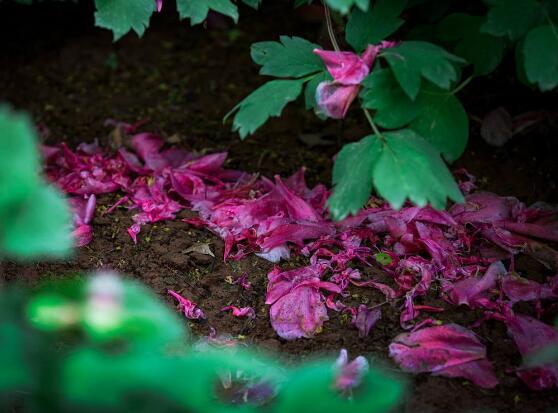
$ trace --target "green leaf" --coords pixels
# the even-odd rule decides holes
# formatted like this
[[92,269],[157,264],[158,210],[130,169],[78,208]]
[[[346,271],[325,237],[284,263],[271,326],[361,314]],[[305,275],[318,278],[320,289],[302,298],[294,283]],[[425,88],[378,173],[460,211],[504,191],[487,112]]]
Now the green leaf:
[[515,41],[524,36],[537,22],[541,18],[542,8],[536,0],[493,0],[484,24],[481,28],[482,32],[491,34],[495,36],[508,36],[510,40]]
[[238,131],[242,140],[253,133],[268,120],[269,117],[279,116],[286,105],[290,102],[295,100],[301,94],[303,85],[307,79],[298,79],[296,80],[274,80],[266,83],[251,94],[242,101],[225,116],[225,120],[233,113],[237,111],[233,123],[233,131]]
[[458,79],[458,71],[454,64],[466,62],[463,59],[451,54],[440,47],[430,43],[418,41],[407,41],[394,48],[384,50],[382,54],[386,59],[390,65],[396,78],[409,97],[414,100],[418,94],[421,86],[421,77],[424,77],[441,88],[448,90],[453,82]]
[[295,0],[295,4],[294,7],[296,8],[301,7],[301,6],[310,4],[313,1],[311,0]]
[[537,84],[541,91],[550,91],[558,86],[558,27],[554,25],[544,25],[532,29],[526,36],[524,45],[525,71],[528,80],[533,83]]
[[114,41],[117,41],[131,30],[134,30],[140,38],[149,24],[150,17],[156,9],[155,0],[136,0],[132,1],[126,0],[95,0],[96,9],[95,16],[96,25],[113,31]]
[[107,290],[121,288],[123,292],[123,303],[121,307],[108,310],[104,312],[98,308],[84,307],[82,323],[83,328],[88,334],[91,340],[101,343],[111,341],[125,341],[137,348],[142,348],[149,351],[166,348],[181,348],[186,344],[190,334],[175,312],[169,310],[168,306],[161,301],[152,291],[143,285],[133,281],[116,278],[114,280],[97,277],[88,280],[90,289],[97,282],[96,288],[104,282]]
[[456,13],[447,17],[439,24],[438,29],[442,40],[452,42],[456,42],[454,53],[463,58],[474,65],[474,73],[478,76],[485,75],[492,72],[502,60],[505,47],[505,42],[501,37],[497,37],[481,32],[480,28],[484,20],[482,17],[468,15],[460,13]]
[[396,31],[402,25],[404,21],[398,17],[405,7],[406,0],[378,0],[375,4],[373,8],[363,11],[357,8],[352,11],[346,27],[346,37],[347,41],[357,52],[361,52],[370,44],[374,44],[378,43]]
[[36,143],[35,133],[27,116],[14,113],[6,107],[0,106],[0,153],[4,154],[0,171],[0,228],[3,227],[3,221],[11,219],[9,214],[15,208],[35,190],[39,184],[39,158]]
[[195,25],[204,21],[207,17],[209,10],[213,10],[224,15],[231,17],[236,23],[238,20],[238,8],[229,0],[177,0],[177,7],[180,19],[189,18],[191,25]]
[[253,44],[251,50],[251,55],[254,62],[262,66],[259,74],[279,77],[301,77],[324,70],[324,65],[320,57],[313,53],[313,50],[321,47],[302,38],[296,37],[280,36],[280,42],[267,41]]
[[444,155],[445,159],[451,162],[458,158],[464,151],[468,138],[469,127],[467,114],[460,102],[455,96],[436,87],[429,82],[425,84],[415,100],[411,100],[403,91],[389,69],[376,69],[363,81],[363,89],[360,95],[364,107],[375,110],[374,121],[380,126],[387,129],[395,129],[410,124],[410,128],[426,139]]
[[364,11],[368,10],[370,2],[370,0],[326,0],[327,5],[333,9],[343,14],[347,14],[355,4],[359,8]]
[[469,123],[467,113],[459,101],[453,94],[445,93],[439,89],[430,87],[422,92],[417,100],[420,111],[415,120],[410,124],[410,128],[432,144],[436,149],[442,153],[444,157],[448,162],[452,162],[457,159],[463,154],[468,140],[469,130]]
[[2,319],[0,326],[0,343],[2,343],[2,350],[0,353],[0,361],[2,368],[0,372],[0,406],[2,406],[2,402],[8,392],[21,392],[23,389],[28,390],[34,384],[33,373],[30,368],[25,352],[26,348],[25,340],[28,339],[20,327],[10,320]]
[[242,0],[244,4],[245,4],[255,9],[258,9],[261,4],[262,0]]
[[380,264],[384,266],[387,266],[393,263],[393,258],[388,254],[384,252],[381,252],[374,255],[374,259]]
[[464,198],[460,191],[451,174],[437,152],[428,142],[411,130],[407,129],[393,132],[387,132],[383,134],[385,140],[381,154],[374,166],[373,175],[373,182],[378,194],[387,200],[394,209],[400,209],[407,198],[416,205],[421,207],[430,204],[434,207],[440,209],[445,208],[447,197],[456,202],[463,202]]
[[417,101],[418,99],[414,101],[407,96],[395,78],[390,69],[375,69],[363,82],[363,88],[360,94],[364,108],[375,110],[374,121],[383,128],[390,129],[395,129],[406,125],[418,116],[420,110],[420,106]]
[[528,80],[526,73],[525,64],[525,55],[524,51],[525,37],[517,42],[515,49],[515,54],[516,76],[519,81],[524,85],[532,89],[536,89],[536,86]]
[[341,220],[350,214],[356,214],[361,207],[365,204],[369,197],[372,189],[373,181],[373,170],[382,150],[381,142],[375,136],[367,136],[360,141],[345,145],[339,153],[335,162],[333,170],[333,178],[334,190],[328,201],[329,210],[332,216],[336,220]]
[[558,0],[547,0],[544,2],[544,6],[547,14],[554,24],[554,25],[558,25]]
[[68,254],[72,246],[72,240],[70,232],[71,222],[69,210],[67,205],[61,194],[51,186],[44,184],[36,189],[18,209],[14,214],[11,220],[5,222],[0,242],[1,255],[15,256],[21,258],[30,258],[38,256],[63,257]]

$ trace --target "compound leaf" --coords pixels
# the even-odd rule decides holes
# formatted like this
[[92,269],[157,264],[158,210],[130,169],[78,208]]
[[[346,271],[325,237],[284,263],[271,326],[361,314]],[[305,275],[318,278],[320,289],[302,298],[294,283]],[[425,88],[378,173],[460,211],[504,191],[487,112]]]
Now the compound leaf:
[[454,65],[464,63],[464,60],[431,43],[419,41],[407,41],[394,48],[384,50],[382,54],[386,59],[390,65],[396,78],[403,89],[411,99],[415,99],[419,92],[421,85],[421,78],[423,77],[443,89],[449,89],[452,83],[458,79],[458,71]]
[[148,27],[150,18],[156,8],[155,0],[136,0],[132,1],[126,0],[95,0],[96,9],[95,16],[96,25],[113,31],[114,41],[117,41],[131,30],[134,30],[140,38]]
[[378,0],[375,5],[366,11],[356,8],[352,12],[346,27],[346,37],[347,41],[357,52],[361,52],[370,44],[374,44],[378,43],[396,31],[402,25],[404,21],[398,17],[405,7],[406,0]]
[[437,152],[428,142],[411,130],[406,129],[397,131],[383,133],[384,143],[381,154],[374,166],[373,175],[373,182],[378,194],[386,199],[394,209],[400,209],[406,199],[421,207],[430,204],[435,208],[442,209],[446,207],[447,197],[456,202],[463,202],[463,196],[449,171]]
[[537,84],[541,91],[548,91],[554,89],[558,84],[558,27],[554,25],[546,25],[533,28],[527,35],[523,47],[525,73],[529,82]]
[[313,53],[313,50],[320,47],[302,38],[296,37],[280,36],[280,42],[269,41],[252,44],[251,55],[254,62],[262,66],[259,74],[279,77],[301,77],[324,70],[324,65],[320,57]]
[[345,145],[339,153],[334,165],[333,172],[333,177],[334,191],[328,201],[328,207],[333,218],[340,221],[350,214],[356,214],[361,207],[365,204],[369,197],[372,189],[373,181],[373,173],[374,167],[381,153],[382,147],[381,142],[374,136],[368,136],[357,142]]
[[269,81],[253,92],[243,100],[225,116],[225,120],[233,113],[237,111],[233,123],[233,131],[238,131],[242,139],[253,133],[271,117],[280,115],[285,106],[290,102],[295,100],[301,94],[303,85],[307,79],[299,79],[295,80],[277,80]]
[[515,41],[524,36],[530,28],[534,26],[541,17],[542,8],[536,0],[492,0],[490,6],[491,6],[486,18],[486,22],[481,26],[481,31],[497,36],[507,36],[510,40]]
[[213,10],[224,15],[231,17],[236,23],[238,20],[238,7],[229,0],[177,0],[177,7],[180,19],[189,18],[192,26],[198,24],[204,21],[207,17],[209,10]]

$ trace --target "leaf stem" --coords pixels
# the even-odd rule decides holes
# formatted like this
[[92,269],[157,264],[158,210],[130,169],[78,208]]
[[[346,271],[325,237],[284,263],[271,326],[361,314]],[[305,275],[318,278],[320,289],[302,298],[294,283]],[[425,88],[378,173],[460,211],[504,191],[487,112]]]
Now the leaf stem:
[[451,94],[456,94],[459,92],[466,86],[470,83],[473,78],[472,74],[471,76],[470,76],[466,79],[451,92]]
[[332,21],[330,11],[325,1],[322,1],[324,7],[324,11],[326,20],[326,24],[330,40],[335,51],[340,51],[340,48],[338,44],[336,39]]
[[383,141],[384,139],[383,135],[382,135],[377,126],[374,122],[369,112],[366,108],[362,107],[362,109],[368,122],[373,130],[375,135],[378,137]]

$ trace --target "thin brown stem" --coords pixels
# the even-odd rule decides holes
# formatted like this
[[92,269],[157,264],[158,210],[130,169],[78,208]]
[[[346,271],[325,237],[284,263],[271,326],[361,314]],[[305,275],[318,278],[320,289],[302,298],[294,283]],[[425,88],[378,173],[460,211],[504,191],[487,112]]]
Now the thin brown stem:
[[330,12],[329,8],[325,2],[323,1],[325,17],[326,19],[326,24],[330,40],[335,51],[340,51],[340,48],[338,44],[336,39]]

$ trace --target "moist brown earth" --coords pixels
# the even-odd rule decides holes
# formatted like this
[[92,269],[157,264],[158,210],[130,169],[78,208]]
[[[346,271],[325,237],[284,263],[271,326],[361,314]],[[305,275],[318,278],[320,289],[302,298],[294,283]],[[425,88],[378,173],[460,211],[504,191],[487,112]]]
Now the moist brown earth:
[[[299,35],[329,47],[322,25],[307,13],[297,14],[280,1],[269,3],[259,14],[243,8],[239,25],[233,26],[227,19],[215,18],[206,25],[190,28],[187,22],[180,23],[170,5],[152,20],[152,25],[142,40],[131,34],[114,45],[109,32],[93,27],[92,5],[47,3],[31,7],[0,5],[0,99],[31,113],[34,121],[49,128],[46,144],[66,141],[72,146],[98,138],[103,145],[116,144],[103,123],[108,118],[131,122],[147,118],[151,119],[144,129],[159,133],[178,146],[202,152],[229,150],[230,157],[227,166],[271,176],[275,174],[288,175],[305,165],[310,183],[330,182],[332,158],[343,143],[358,139],[369,133],[358,110],[352,110],[345,122],[321,121],[297,104],[288,108],[280,119],[273,119],[244,143],[222,123],[222,116],[263,81],[249,57],[249,45],[255,41],[276,39],[279,34]],[[171,288],[196,301],[209,316],[205,323],[188,322],[196,335],[208,335],[210,326],[265,349],[275,351],[294,362],[326,352],[332,355],[344,346],[354,356],[363,353],[396,372],[397,368],[387,357],[388,344],[400,331],[397,308],[384,307],[382,319],[368,337],[362,340],[345,316],[330,312],[330,319],[316,338],[287,341],[280,339],[271,328],[264,300],[267,274],[272,264],[252,256],[238,262],[222,262],[223,242],[209,231],[196,229],[178,220],[144,227],[135,246],[126,233],[132,213],[121,209],[106,217],[99,213],[118,198],[113,195],[101,197],[94,224],[94,241],[66,262],[22,264],[4,263],[0,281],[34,284],[43,279],[63,278],[78,273],[110,268],[143,281],[172,306],[166,290]],[[513,60],[508,60],[493,78],[474,81],[460,96],[471,116],[471,137],[467,152],[453,167],[464,167],[479,178],[482,189],[516,197],[529,204],[538,201],[557,203],[557,94],[539,94],[515,82]],[[401,412],[546,412],[558,405],[557,391],[532,392],[509,371],[522,360],[501,323],[487,322],[477,330],[484,341],[501,382],[494,390],[483,390],[463,380],[420,375],[406,377],[410,387]],[[500,148],[489,147],[478,137],[478,119],[502,104],[514,115],[533,110],[547,112],[545,120]],[[480,317],[480,313],[449,306],[439,318],[467,326]],[[550,273],[540,264],[521,256],[515,266],[524,276],[539,280]],[[229,304],[255,307],[258,316],[254,322],[237,319],[219,310]],[[225,281],[247,271],[254,288],[247,292]],[[354,302],[380,302],[382,297],[374,291],[354,289]],[[209,243],[217,258],[185,251],[195,243]],[[326,144],[312,148],[300,138],[304,136],[320,140]],[[296,258],[282,267],[300,265]],[[545,321],[552,322],[553,309]],[[433,299],[430,303],[446,305]]]

